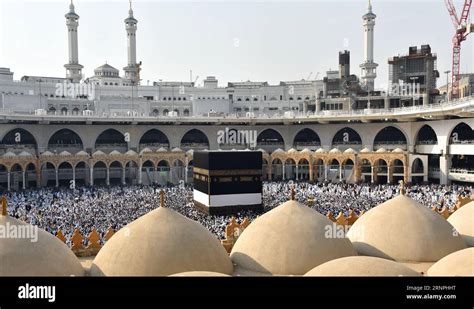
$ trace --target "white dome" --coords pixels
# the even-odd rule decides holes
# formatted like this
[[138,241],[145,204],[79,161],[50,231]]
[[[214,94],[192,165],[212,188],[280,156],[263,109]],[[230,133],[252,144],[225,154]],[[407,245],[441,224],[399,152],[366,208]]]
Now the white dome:
[[161,147],[155,151],[158,152],[166,152],[169,150],[165,149],[167,148]]
[[58,155],[63,156],[71,156],[72,154],[70,152],[66,151],[63,151]]
[[457,210],[452,214],[451,214],[447,220],[459,232],[463,238],[467,246],[474,247],[474,202],[470,202]]
[[[5,237],[0,237],[0,259],[1,263],[0,270],[0,276],[84,276],[84,269],[78,259],[74,254],[64,243],[54,236],[44,230],[11,217],[0,215],[0,226],[4,226],[21,227],[25,230],[36,230],[37,240],[25,237],[21,238]],[[32,237],[35,234],[31,233]]]
[[398,153],[403,153],[404,151],[400,148],[396,148],[391,152]]
[[346,153],[350,153],[354,154],[357,153],[354,149],[350,148],[347,149],[343,152]]
[[6,152],[4,155],[3,153],[3,157],[16,157],[16,154],[10,151]]
[[124,154],[130,156],[134,156],[138,155],[135,151],[131,150],[129,150]]
[[321,214],[310,208],[291,199],[254,220],[240,235],[232,249],[230,257],[239,268],[261,274],[274,275],[302,275],[316,266],[333,259],[356,254],[352,245],[347,238],[330,238],[326,236],[327,229],[334,226],[331,221]]
[[427,272],[428,276],[474,276],[474,248],[468,248],[454,252],[444,257],[430,267]]
[[325,153],[326,151],[322,148],[317,149],[315,152],[318,153]]
[[105,153],[99,150],[98,150],[92,154],[93,158],[95,156],[102,156],[106,155]]
[[122,153],[116,150],[114,150],[110,152],[109,155],[121,155]]
[[182,150],[180,148],[176,147],[172,149],[172,152],[182,152]]
[[384,153],[388,151],[386,149],[382,147],[383,148],[380,148],[375,152],[380,153]]
[[332,149],[328,152],[331,153],[341,153],[341,151],[339,149],[335,148]]
[[31,154],[30,153],[25,151],[21,151],[18,155],[20,157],[30,157],[33,155]]
[[181,215],[167,208],[159,207],[129,224],[117,232],[111,239],[107,241],[94,260],[91,269],[91,275],[122,276],[166,276],[179,273],[193,271],[208,271],[232,275],[233,267],[226,251],[217,238],[204,227],[198,223]]
[[365,147],[366,148],[364,148],[359,152],[362,153],[367,153],[371,151],[369,149]]
[[465,248],[464,242],[460,236],[454,236],[453,227],[443,217],[415,201],[403,195],[400,195],[369,210],[352,225],[347,235],[360,255],[374,256],[402,262],[435,262],[449,253]]
[[279,148],[273,151],[275,153],[284,152],[281,148]]
[[292,148],[288,150],[288,153],[292,153],[297,152],[297,150],[293,148]]
[[362,256],[350,256],[329,261],[310,270],[305,276],[385,276],[420,276],[420,274],[402,264],[389,260],[376,257]]
[[88,153],[82,150],[78,152],[77,151],[76,156],[89,156]]

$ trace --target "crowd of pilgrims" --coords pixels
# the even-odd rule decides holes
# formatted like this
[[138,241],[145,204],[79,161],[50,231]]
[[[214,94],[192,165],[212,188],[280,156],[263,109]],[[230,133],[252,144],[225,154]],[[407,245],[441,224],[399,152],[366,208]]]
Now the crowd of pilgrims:
[[[103,236],[110,226],[116,231],[141,216],[160,206],[160,189],[165,191],[165,206],[176,211],[189,218],[199,222],[219,238],[224,238],[225,227],[233,216],[210,216],[202,213],[194,208],[192,198],[192,186],[177,185],[167,187],[144,186],[79,187],[75,189],[61,188],[44,188],[7,193],[9,215],[35,225],[54,234],[59,230],[69,239],[77,227],[85,236],[94,228]],[[335,216],[342,211],[346,217],[351,209],[357,214],[370,209],[399,194],[400,185],[342,184],[312,184],[304,182],[268,182],[263,184],[263,195],[264,213],[290,199],[291,187],[295,187],[297,200],[308,205],[324,215],[331,211]],[[406,195],[428,207],[434,206],[451,208],[455,205],[458,195],[468,196],[474,192],[472,187],[456,185],[446,186],[433,184],[407,186]],[[261,214],[247,211],[243,211],[234,216],[239,222],[246,217],[251,221]]]

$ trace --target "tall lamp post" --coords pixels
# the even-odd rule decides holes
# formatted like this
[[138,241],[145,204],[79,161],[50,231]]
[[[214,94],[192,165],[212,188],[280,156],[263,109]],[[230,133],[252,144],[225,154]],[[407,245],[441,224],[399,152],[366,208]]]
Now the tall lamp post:
[[449,73],[452,73],[450,72],[452,71],[448,70],[444,72],[446,75],[447,84],[446,85],[446,92],[447,102],[449,102]]

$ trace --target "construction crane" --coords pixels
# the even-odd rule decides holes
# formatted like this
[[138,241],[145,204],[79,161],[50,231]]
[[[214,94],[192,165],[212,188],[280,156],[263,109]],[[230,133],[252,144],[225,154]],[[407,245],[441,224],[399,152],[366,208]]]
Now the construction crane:
[[453,0],[444,0],[452,20],[455,29],[455,33],[452,40],[453,44],[452,65],[452,92],[451,97],[456,99],[459,95],[459,82],[461,77],[460,74],[461,48],[461,43],[466,40],[469,33],[473,32],[474,26],[468,19],[472,2],[472,0],[465,0],[462,11],[460,16],[458,17],[455,6],[454,5]]

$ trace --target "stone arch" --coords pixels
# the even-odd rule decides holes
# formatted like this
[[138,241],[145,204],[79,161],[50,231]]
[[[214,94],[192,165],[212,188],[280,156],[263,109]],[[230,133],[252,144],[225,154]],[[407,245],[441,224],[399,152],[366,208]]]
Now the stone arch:
[[52,151],[56,150],[60,151],[65,150],[68,148],[74,148],[83,149],[83,143],[81,137],[75,132],[66,128],[64,128],[57,131],[49,137],[48,145],[48,149]]
[[349,127],[345,127],[341,129],[334,135],[334,136],[332,140],[332,148],[343,146],[342,150],[344,150],[344,148],[352,148],[356,149],[360,147],[362,144],[362,140],[360,134],[355,130]]
[[98,135],[95,141],[95,148],[105,151],[109,151],[116,150],[121,152],[125,152],[127,147],[127,143],[125,140],[125,135],[117,130],[111,128],[103,131]]
[[257,148],[261,148],[265,150],[266,152],[270,153],[279,148],[284,149],[285,147],[285,142],[283,137],[281,133],[274,129],[266,129],[264,130],[258,134],[257,139]]
[[150,129],[143,134],[139,141],[139,148],[140,150],[145,148],[146,147],[150,148],[150,149],[154,150],[158,149],[162,147],[169,149],[169,145],[170,145],[168,137],[161,130],[155,129]]
[[309,128],[305,128],[298,131],[293,140],[293,147],[297,150],[302,150],[305,148],[307,148],[311,150],[315,150],[317,148],[321,145],[321,141],[319,135],[313,130]]
[[25,129],[21,128],[17,128],[9,131],[3,136],[1,143],[5,146],[15,148],[22,145],[22,148],[31,149],[35,151],[38,149],[38,145],[36,139],[32,133]]
[[426,124],[420,128],[416,135],[415,142],[416,145],[434,145],[438,144],[438,139],[436,133],[433,128],[430,125]]
[[375,151],[380,148],[384,148],[388,150],[396,148],[401,148],[406,150],[408,146],[408,139],[406,134],[399,128],[395,126],[387,126],[378,131],[375,137],[373,143]]
[[209,140],[205,133],[202,131],[198,129],[191,129],[184,134],[181,139],[180,145],[183,150],[194,149],[198,150],[203,149],[209,149]]
[[470,126],[464,122],[460,122],[462,123],[457,124],[451,131],[449,135],[449,144],[473,144],[474,142],[474,131],[471,126]]

